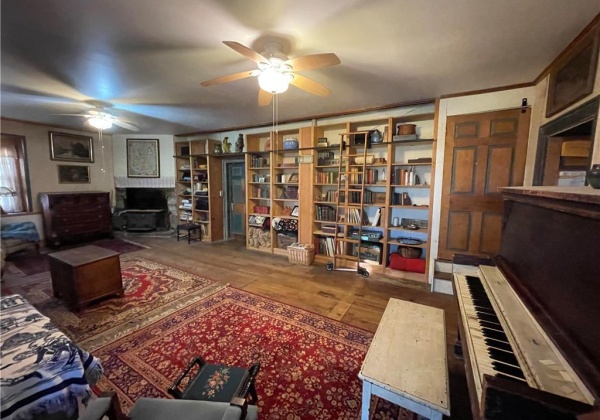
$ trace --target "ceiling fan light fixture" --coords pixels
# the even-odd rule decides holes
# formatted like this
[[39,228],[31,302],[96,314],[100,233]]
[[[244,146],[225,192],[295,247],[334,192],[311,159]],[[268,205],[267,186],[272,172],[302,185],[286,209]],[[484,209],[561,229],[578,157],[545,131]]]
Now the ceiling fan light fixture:
[[103,130],[111,128],[113,124],[111,119],[109,117],[101,115],[97,115],[99,116],[95,116],[88,118],[88,122],[92,127]]
[[259,85],[261,89],[265,91],[273,94],[277,94],[285,92],[288,88],[293,76],[289,73],[280,71],[275,68],[271,67],[262,71],[258,78]]

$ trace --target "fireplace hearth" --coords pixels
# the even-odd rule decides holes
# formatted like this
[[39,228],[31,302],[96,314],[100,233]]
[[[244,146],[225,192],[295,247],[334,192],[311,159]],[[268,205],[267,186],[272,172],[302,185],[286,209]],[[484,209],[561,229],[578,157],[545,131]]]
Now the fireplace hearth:
[[117,208],[121,208],[114,213],[113,226],[116,229],[130,231],[143,231],[166,230],[170,229],[170,202],[176,200],[170,196],[174,195],[174,189],[153,188],[117,188],[116,193]]

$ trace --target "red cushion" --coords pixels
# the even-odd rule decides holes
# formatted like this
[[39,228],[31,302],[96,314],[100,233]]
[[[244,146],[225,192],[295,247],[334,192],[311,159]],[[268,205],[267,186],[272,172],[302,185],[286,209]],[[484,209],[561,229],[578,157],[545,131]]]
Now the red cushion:
[[393,269],[398,270],[414,272],[421,273],[425,273],[425,260],[418,258],[405,258],[398,254],[394,253],[390,255],[390,260],[389,267]]

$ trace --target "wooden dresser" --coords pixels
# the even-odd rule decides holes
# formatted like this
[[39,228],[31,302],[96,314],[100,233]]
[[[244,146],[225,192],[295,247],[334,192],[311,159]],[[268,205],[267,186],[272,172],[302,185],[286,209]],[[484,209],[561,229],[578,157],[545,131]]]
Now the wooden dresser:
[[43,212],[45,239],[47,244],[52,247],[59,247],[65,244],[81,242],[104,236],[112,236],[111,212],[110,207],[110,197],[108,192],[92,191],[88,192],[64,193],[39,193]]

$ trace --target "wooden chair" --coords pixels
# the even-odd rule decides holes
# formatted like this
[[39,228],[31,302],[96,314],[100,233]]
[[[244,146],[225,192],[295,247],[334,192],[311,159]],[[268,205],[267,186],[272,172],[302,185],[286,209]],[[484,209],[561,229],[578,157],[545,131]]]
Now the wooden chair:
[[222,402],[226,402],[239,407],[242,411],[242,419],[246,414],[248,404],[256,405],[258,399],[254,383],[260,368],[259,363],[253,365],[249,368],[235,367],[206,363],[202,357],[197,356],[192,359],[187,367],[168,389],[168,393],[177,399]]

